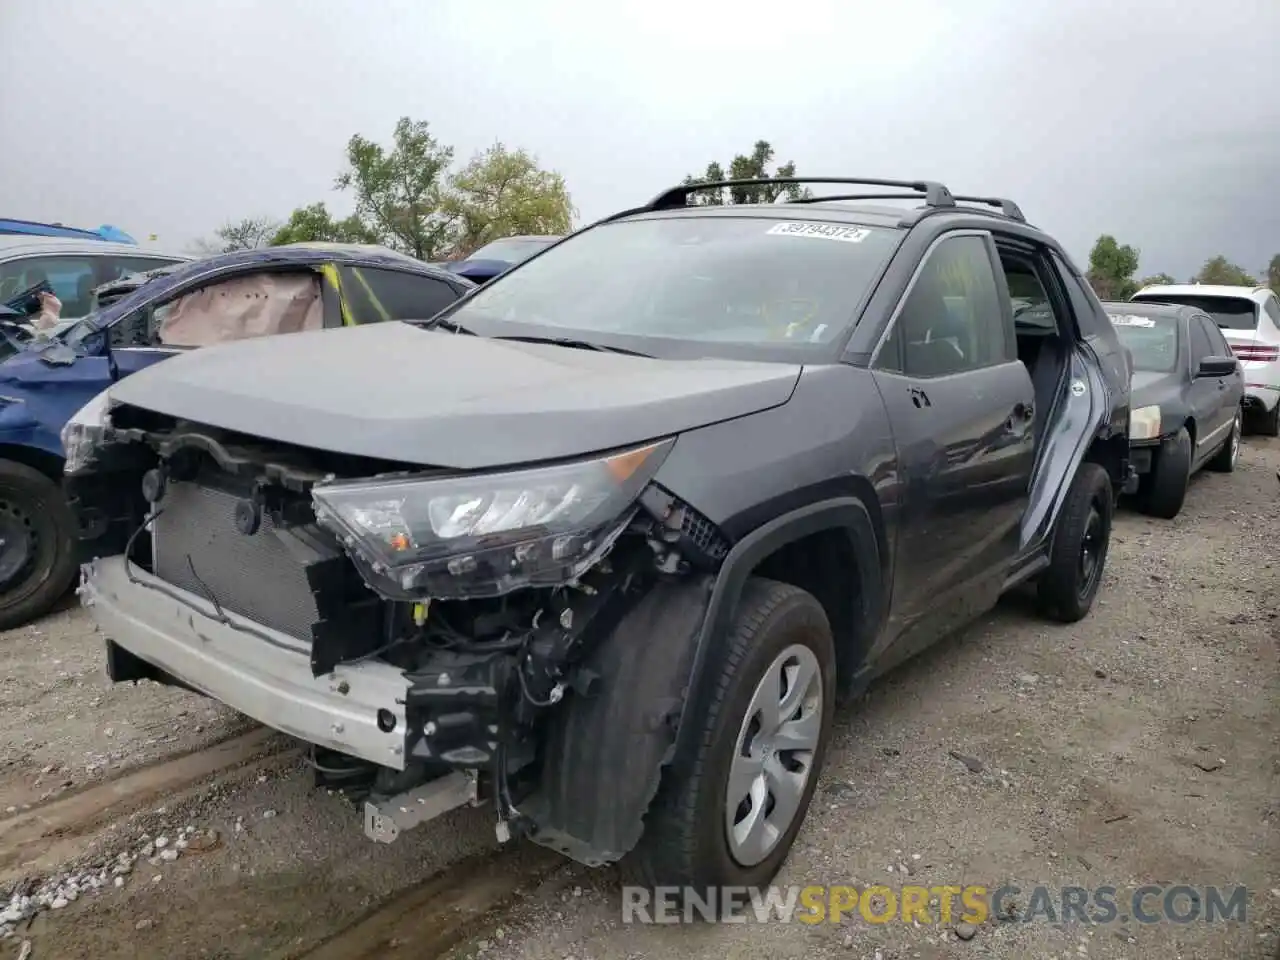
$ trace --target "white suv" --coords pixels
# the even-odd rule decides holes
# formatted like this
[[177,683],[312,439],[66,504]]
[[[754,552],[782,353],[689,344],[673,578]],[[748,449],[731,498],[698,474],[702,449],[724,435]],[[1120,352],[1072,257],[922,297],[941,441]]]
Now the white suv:
[[1242,362],[1246,380],[1245,411],[1256,431],[1269,436],[1280,436],[1280,299],[1270,288],[1198,284],[1146,286],[1131,297],[1131,301],[1183,304],[1191,305],[1207,313],[1214,319],[1237,358]]

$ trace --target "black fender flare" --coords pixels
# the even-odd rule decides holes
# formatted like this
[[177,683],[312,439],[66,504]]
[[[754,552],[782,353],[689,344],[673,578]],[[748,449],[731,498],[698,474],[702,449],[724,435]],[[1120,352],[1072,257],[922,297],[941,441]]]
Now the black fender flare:
[[617,861],[633,849],[643,832],[643,819],[682,743],[699,725],[685,722],[715,675],[706,669],[725,634],[749,574],[758,563],[781,546],[822,530],[843,529],[853,538],[862,583],[860,629],[878,630],[882,605],[881,566],[876,529],[865,503],[857,497],[843,497],[813,503],[776,517],[743,537],[728,553],[717,574],[697,574],[683,579],[659,581],[588,658],[601,677],[602,692],[590,697],[571,697],[549,721],[538,784],[519,807],[531,825],[530,839],[592,867]]
[[[855,637],[836,639],[839,657],[841,639],[866,653],[881,628],[887,608],[880,544],[876,526],[864,501],[857,496],[845,496],[812,503],[782,514],[758,527],[739,540],[728,553],[715,580],[697,639],[684,699],[677,723],[677,748],[682,747],[696,725],[687,722],[692,712],[700,707],[708,693],[708,666],[721,640],[725,637],[747,580],[758,564],[779,548],[813,534],[834,529],[845,531],[851,538],[858,561],[859,584],[851,600],[860,607],[854,617]],[[843,674],[839,679],[843,693],[851,689],[859,664],[854,657],[842,657]]]

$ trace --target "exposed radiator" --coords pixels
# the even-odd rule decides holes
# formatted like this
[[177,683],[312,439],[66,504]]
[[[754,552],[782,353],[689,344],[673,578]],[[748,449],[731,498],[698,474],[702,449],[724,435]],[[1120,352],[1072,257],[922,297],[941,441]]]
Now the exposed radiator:
[[314,554],[292,531],[275,529],[270,517],[264,515],[259,530],[252,536],[242,534],[235,527],[234,512],[238,496],[225,491],[188,482],[170,482],[160,505],[161,511],[153,524],[153,555],[155,576],[205,599],[212,593],[221,607],[293,637],[311,640],[311,626],[318,618],[317,606],[306,577],[305,565]]

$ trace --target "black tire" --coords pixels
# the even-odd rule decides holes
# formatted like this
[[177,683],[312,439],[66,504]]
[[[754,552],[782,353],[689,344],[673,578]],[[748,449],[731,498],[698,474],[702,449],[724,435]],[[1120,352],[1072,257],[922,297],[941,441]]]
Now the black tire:
[[1280,436],[1280,403],[1268,413],[1264,411],[1257,414],[1255,420],[1256,432],[1261,435],[1273,437]]
[[1207,464],[1208,469],[1218,472],[1228,473],[1234,472],[1238,458],[1241,438],[1243,434],[1243,412],[1237,407],[1230,434],[1221,448]]
[[[1085,618],[1092,606],[1102,579],[1109,543],[1115,500],[1110,477],[1101,465],[1085,461],[1080,466],[1069,490],[1056,525],[1050,550],[1050,564],[1038,581],[1038,598],[1043,615],[1065,623],[1073,623]],[[1086,538],[1090,538],[1093,563],[1086,567],[1084,554]]]
[[1184,502],[1189,482],[1192,457],[1192,445],[1190,435],[1186,428],[1182,426],[1170,443],[1165,444],[1154,457],[1150,473],[1139,498],[1139,507],[1145,514],[1170,520],[1178,515]]
[[[74,521],[61,489],[54,481],[32,468],[16,462],[0,460],[0,521],[11,534],[25,532],[29,538],[30,557],[15,577],[0,590],[0,631],[22,625],[46,613],[69,590],[77,571],[74,537]],[[4,554],[0,550],[0,564]]]
[[[668,769],[645,819],[644,832],[636,848],[620,865],[627,882],[648,886],[692,887],[703,893],[710,886],[762,887],[770,882],[781,867],[801,827],[818,780],[830,736],[836,688],[835,646],[824,609],[810,593],[786,584],[754,577],[746,583],[729,635],[718,655],[717,674],[706,708],[686,721],[696,725],[686,749]],[[762,860],[747,867],[734,858],[728,837],[727,798],[729,773],[757,686],[778,658],[797,645],[813,653],[820,673],[821,707],[816,711],[821,725],[798,805],[789,825]]]

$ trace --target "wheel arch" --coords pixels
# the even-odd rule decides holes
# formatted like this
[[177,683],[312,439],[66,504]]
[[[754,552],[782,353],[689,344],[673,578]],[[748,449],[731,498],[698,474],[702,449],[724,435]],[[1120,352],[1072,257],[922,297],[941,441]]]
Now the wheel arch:
[[56,483],[61,483],[65,461],[63,457],[40,448],[12,443],[0,443],[0,458],[22,464],[38,471]]
[[[717,571],[658,582],[587,660],[611,694],[575,699],[552,718],[538,783],[520,809],[532,824],[530,839],[590,866],[616,861],[632,850],[643,832],[643,822],[668,769],[698,735],[699,724],[687,721],[712,695],[717,671],[710,668],[725,639],[748,579],[785,552],[824,538],[853,563],[859,585],[840,580],[849,605],[843,636],[837,636],[837,680],[853,681],[859,654],[866,651],[880,623],[883,606],[882,571],[887,550],[877,523],[880,513],[873,496],[841,495],[789,510],[761,524],[736,541]],[[809,590],[790,570],[777,578]],[[824,609],[839,601],[835,590],[828,592]]]
[[[847,691],[882,621],[886,595],[884,573],[888,565],[888,549],[878,502],[865,479],[866,493],[822,500],[781,514],[739,539],[725,558],[714,581],[698,636],[677,729],[677,746],[689,735],[688,716],[709,695],[707,666],[727,632],[749,576],[764,574],[813,592],[826,611],[836,637],[838,683]],[[838,555],[843,554],[854,566],[849,576],[834,580],[830,569],[818,570],[819,581],[805,575],[805,568],[787,563],[806,547],[825,542]],[[821,559],[832,559],[831,553],[819,552]],[[843,590],[831,588],[838,583],[846,584]]]

